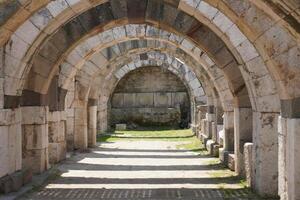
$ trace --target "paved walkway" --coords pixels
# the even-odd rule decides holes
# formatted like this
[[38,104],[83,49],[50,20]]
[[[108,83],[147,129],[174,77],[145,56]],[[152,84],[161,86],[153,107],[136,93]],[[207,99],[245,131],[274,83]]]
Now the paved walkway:
[[197,153],[176,148],[177,142],[155,141],[122,141],[111,143],[104,143],[90,152],[76,155],[59,165],[58,167],[62,174],[58,177],[51,180],[42,188],[29,194],[21,199],[44,200],[66,200],[83,199],[94,200],[98,199],[105,200],[123,199],[136,200],[173,200],[177,199],[186,200],[216,200],[229,199],[233,200],[238,199],[258,199],[252,195],[250,191],[243,186],[233,173],[221,166],[218,162],[216,158],[212,158],[206,155],[198,155]]

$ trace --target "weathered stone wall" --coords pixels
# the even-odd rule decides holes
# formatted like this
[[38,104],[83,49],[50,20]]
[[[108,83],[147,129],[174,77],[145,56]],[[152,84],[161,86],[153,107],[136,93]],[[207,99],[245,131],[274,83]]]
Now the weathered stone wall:
[[111,105],[112,105],[111,114],[111,124],[133,122],[142,125],[177,125],[184,120],[188,120],[190,116],[189,105],[189,100],[187,90],[185,86],[177,76],[166,70],[161,68],[151,66],[153,67],[143,67],[131,72],[122,79],[118,84],[112,96]]

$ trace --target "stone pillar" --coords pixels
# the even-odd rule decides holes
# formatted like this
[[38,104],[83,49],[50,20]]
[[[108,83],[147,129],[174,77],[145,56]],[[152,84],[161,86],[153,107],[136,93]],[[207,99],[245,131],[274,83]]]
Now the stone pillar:
[[87,114],[87,109],[86,102],[80,102],[75,106],[74,107],[75,122],[74,127],[74,148],[77,149],[83,150],[87,149],[88,145],[88,137]]
[[225,113],[224,111],[224,130],[223,147],[224,148],[220,149],[220,158],[226,165],[228,162],[228,154],[234,152],[234,112],[230,111],[226,111]]
[[198,105],[200,106],[197,106],[198,114],[199,131],[198,136],[199,137],[201,138],[201,134],[203,134],[204,130],[204,121],[203,121],[206,117],[207,106],[202,105]]
[[0,178],[8,174],[11,174],[19,170],[21,170],[22,166],[22,142],[21,119],[21,108],[16,108],[14,109],[1,109],[0,112],[0,169]]
[[252,118],[252,108],[234,108],[234,138],[235,150],[234,148],[235,156],[235,172],[239,174],[240,176],[245,177],[244,155],[244,144],[247,142],[252,142],[252,125],[253,127]]
[[279,178],[278,182],[279,188],[278,192],[282,200],[293,200],[300,199],[300,192],[298,188],[300,187],[300,163],[299,159],[300,147],[300,118],[286,118],[280,117],[278,125],[279,125],[279,161],[278,159],[279,167]]
[[253,150],[254,184],[255,189],[260,195],[265,196],[276,196],[278,192],[278,137],[278,121],[279,113],[269,113],[253,112]]
[[65,112],[67,113],[66,124],[66,135],[67,151],[69,151],[70,152],[74,150],[74,127],[75,119],[74,108],[70,108]]
[[287,147],[287,123],[288,119],[280,116],[278,119],[278,134],[279,132],[278,139],[278,193],[280,197],[281,200],[288,200],[287,183],[287,151],[286,153]]
[[98,101],[98,105],[97,120],[97,129],[99,133],[103,133],[107,131],[109,129],[110,123],[108,120],[108,116],[109,114],[108,110],[109,108],[108,99],[106,96],[102,95],[101,95]]
[[246,179],[248,187],[254,188],[253,177],[253,147],[253,143],[245,143],[244,148],[244,159],[245,171]]
[[23,168],[28,168],[32,169],[33,173],[41,173],[49,168],[48,149],[48,106],[35,106],[31,107],[30,106],[21,108],[22,114],[22,154],[23,158],[22,162]]
[[48,125],[49,155],[49,160],[50,164],[54,164],[59,162],[65,159],[66,157],[66,112],[64,111],[55,111],[53,112],[49,112],[48,115]]
[[95,100],[89,99],[88,110],[88,147],[95,147],[97,142],[97,104]]

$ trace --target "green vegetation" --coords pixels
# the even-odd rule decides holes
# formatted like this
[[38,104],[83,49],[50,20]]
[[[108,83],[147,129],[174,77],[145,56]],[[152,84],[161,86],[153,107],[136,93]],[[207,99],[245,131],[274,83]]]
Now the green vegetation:
[[200,140],[195,136],[191,137],[187,142],[188,143],[184,143],[176,146],[177,149],[182,149],[192,151],[200,154],[201,155],[208,155],[208,153],[205,149],[204,146]]
[[135,130],[117,131],[112,132],[98,135],[98,142],[113,142],[123,140],[135,140],[133,141],[140,140],[157,140],[178,141],[184,141],[189,142],[194,140],[195,138],[193,133],[191,129],[174,129],[166,127],[148,127],[144,128],[139,128]]

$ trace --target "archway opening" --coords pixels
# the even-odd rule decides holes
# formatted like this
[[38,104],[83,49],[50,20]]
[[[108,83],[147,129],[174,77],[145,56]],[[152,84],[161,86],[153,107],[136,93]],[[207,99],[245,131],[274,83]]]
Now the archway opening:
[[112,94],[111,99],[109,102],[109,123],[111,128],[115,128],[119,124],[126,124],[129,129],[133,129],[139,127],[153,127],[186,128],[190,127],[191,117],[191,104],[192,104],[188,90],[185,84],[174,74],[166,69],[156,66],[149,66],[145,67],[142,67],[128,73],[119,81]]

